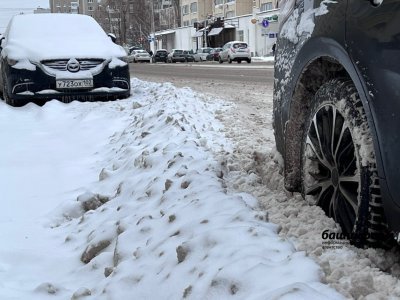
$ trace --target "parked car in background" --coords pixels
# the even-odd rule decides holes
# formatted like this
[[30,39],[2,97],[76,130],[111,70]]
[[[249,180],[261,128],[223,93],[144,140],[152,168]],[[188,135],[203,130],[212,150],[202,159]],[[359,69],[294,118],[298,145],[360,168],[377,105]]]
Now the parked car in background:
[[222,51],[222,48],[215,48],[213,49],[212,49],[210,53],[206,56],[207,61],[219,61],[219,52]]
[[207,60],[207,56],[211,51],[214,48],[210,48],[208,47],[206,48],[201,48],[197,49],[196,54],[195,52],[194,57],[195,61],[199,62],[201,61],[205,61]]
[[185,62],[185,56],[182,49],[172,49],[172,51],[168,54],[167,61],[167,62],[172,63],[181,62]]
[[[284,163],[285,186],[288,190],[301,192],[308,202],[320,206],[325,213],[339,224],[343,233],[355,246],[388,246],[395,239],[400,242],[400,187],[399,182],[400,158],[400,135],[397,130],[400,126],[400,86],[399,82],[400,74],[400,9],[398,1],[360,1],[312,2],[289,0],[282,4],[280,17],[282,23],[277,43],[275,59],[274,116],[274,127],[277,150],[282,154]],[[311,20],[310,15],[313,21],[313,28],[299,25],[305,20]]]
[[188,62],[193,62],[195,61],[194,57],[194,53],[193,50],[184,50],[183,55],[184,53],[185,59],[185,61]]
[[227,63],[231,63],[236,60],[239,64],[243,61],[247,61],[247,63],[251,63],[251,53],[249,48],[248,47],[247,43],[240,41],[233,41],[225,44],[223,48],[219,53],[219,63],[223,63],[225,61],[229,62]]
[[168,51],[164,49],[159,49],[158,51],[157,49],[152,58],[152,62],[154,63],[159,62],[163,62],[167,63],[167,61]]
[[20,106],[32,101],[39,103],[52,99],[58,99],[64,102],[70,102],[74,100],[88,101],[99,100],[110,100],[128,97],[130,93],[130,81],[129,68],[125,49],[112,42],[110,38],[93,18],[85,15],[63,14],[21,14],[13,17],[9,23],[0,45],[0,90],[6,103],[15,106]]
[[133,63],[142,62],[150,62],[151,58],[150,54],[145,50],[133,50],[129,56],[128,55],[129,62],[135,62]]
[[144,50],[143,47],[139,46],[132,46],[128,48],[128,53],[129,55],[133,52],[131,51],[138,50]]

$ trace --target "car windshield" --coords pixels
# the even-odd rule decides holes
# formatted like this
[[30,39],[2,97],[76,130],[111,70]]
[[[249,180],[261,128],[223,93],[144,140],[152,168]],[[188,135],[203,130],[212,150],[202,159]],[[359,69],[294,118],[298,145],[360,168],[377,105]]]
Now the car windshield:
[[209,53],[214,49],[210,48],[205,48],[207,49],[203,49],[203,53]]
[[[18,15],[14,17],[10,24],[9,33],[8,35],[10,39],[19,39],[23,40],[30,39],[34,39],[38,44],[42,41],[47,41],[51,39],[67,40],[68,42],[85,40],[86,39],[104,39],[108,38],[105,32],[95,20],[87,16],[63,14],[47,14],[33,15]],[[85,31],[81,29],[85,27]]]
[[175,53],[182,54],[183,52],[183,50],[174,50]]
[[147,51],[143,50],[136,50],[136,53],[147,53]]

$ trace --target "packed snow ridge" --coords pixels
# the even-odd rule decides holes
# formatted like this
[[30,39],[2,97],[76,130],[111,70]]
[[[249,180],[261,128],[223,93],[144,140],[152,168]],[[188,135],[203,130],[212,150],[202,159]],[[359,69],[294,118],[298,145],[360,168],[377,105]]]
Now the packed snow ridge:
[[279,227],[269,222],[267,213],[259,208],[257,201],[252,195],[228,190],[225,179],[229,171],[221,158],[222,153],[232,153],[233,145],[224,135],[224,127],[216,118],[216,114],[223,114],[232,109],[232,104],[208,98],[187,88],[178,89],[169,84],[149,83],[134,79],[132,83],[133,96],[125,100],[101,103],[72,103],[68,105],[53,100],[42,107],[31,104],[21,108],[12,108],[0,102],[0,124],[4,130],[4,142],[9,146],[0,150],[0,175],[5,185],[0,238],[10,241],[0,249],[0,299],[242,299],[342,299],[341,295],[321,282],[323,275],[321,268],[302,251],[297,251],[292,243],[278,235]]

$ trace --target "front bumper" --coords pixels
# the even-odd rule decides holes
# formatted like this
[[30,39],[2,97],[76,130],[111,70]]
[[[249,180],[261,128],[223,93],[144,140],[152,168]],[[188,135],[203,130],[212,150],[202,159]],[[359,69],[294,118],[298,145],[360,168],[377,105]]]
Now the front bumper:
[[124,98],[130,96],[130,83],[129,66],[116,67],[111,69],[106,65],[101,72],[93,76],[93,87],[89,88],[63,89],[57,89],[56,84],[56,77],[47,73],[37,66],[35,71],[21,69],[17,69],[5,64],[4,73],[5,82],[9,97],[12,98],[15,105],[20,106],[29,102],[42,103],[54,99],[64,102],[70,102],[75,100],[82,101],[114,100],[118,98]]
[[145,62],[143,61],[147,62],[150,62],[151,58],[149,57],[136,57],[136,59],[135,57],[136,61]]

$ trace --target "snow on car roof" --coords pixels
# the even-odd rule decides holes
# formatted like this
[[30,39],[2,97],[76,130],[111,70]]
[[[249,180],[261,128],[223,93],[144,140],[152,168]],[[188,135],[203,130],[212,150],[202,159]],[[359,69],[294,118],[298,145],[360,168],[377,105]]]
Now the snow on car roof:
[[63,14],[29,14],[25,15],[17,15],[12,18],[7,29],[7,46],[6,53],[15,58],[28,58],[33,61],[38,60],[65,57],[78,57],[105,58],[115,56],[126,56],[125,51],[119,46],[114,44],[97,22],[91,17],[85,15]]

